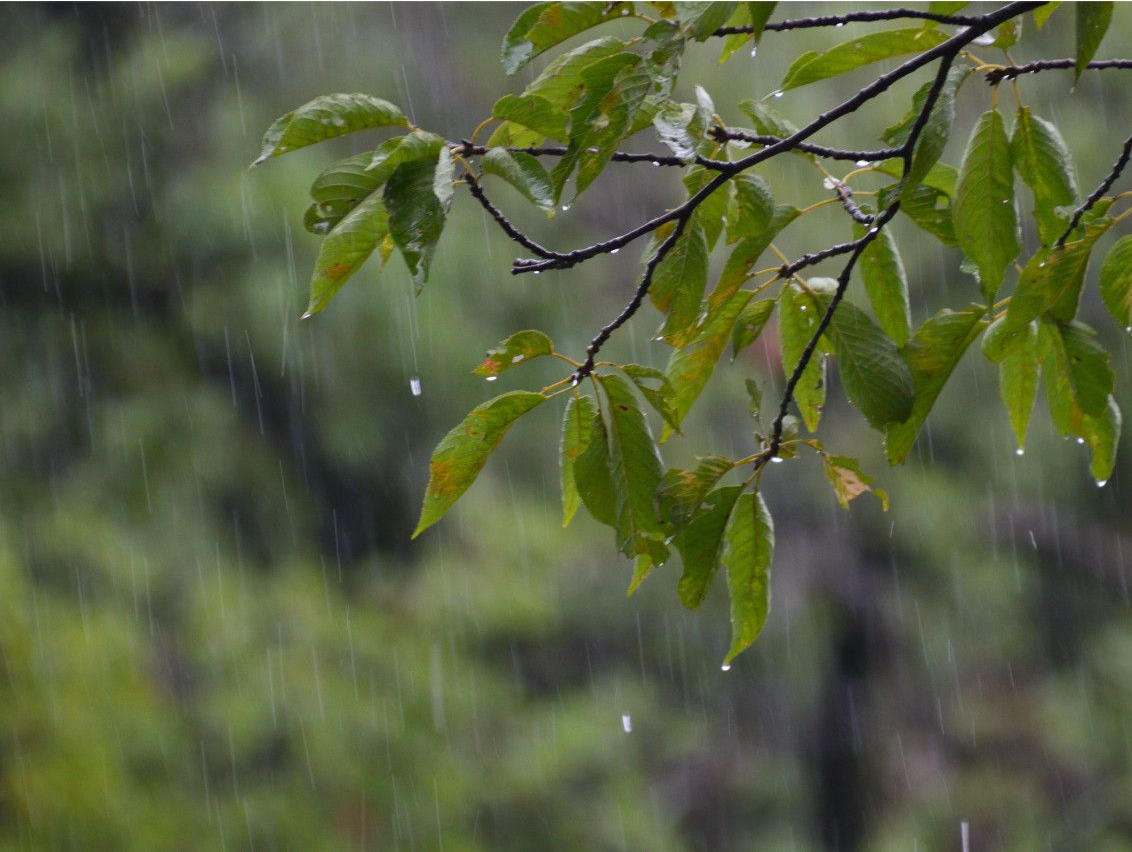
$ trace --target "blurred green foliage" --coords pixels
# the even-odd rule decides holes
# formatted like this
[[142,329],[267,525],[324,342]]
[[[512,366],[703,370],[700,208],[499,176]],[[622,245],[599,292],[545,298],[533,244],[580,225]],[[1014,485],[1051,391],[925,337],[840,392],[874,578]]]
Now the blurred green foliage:
[[[0,561],[0,849],[328,849],[893,850],[958,848],[961,822],[969,823],[973,848],[1132,850],[1128,709],[1132,704],[1128,438],[1109,486],[1093,487],[1077,449],[1036,422],[1023,457],[1015,457],[989,369],[964,361],[905,471],[861,453],[894,501],[890,515],[871,504],[840,511],[813,459],[766,483],[779,531],[776,608],[762,641],[725,676],[717,667],[728,640],[726,601],[714,592],[697,615],[679,607],[672,570],[626,601],[630,565],[616,561],[595,524],[561,532],[554,433],[562,409],[537,411],[514,434],[449,522],[408,547],[430,449],[465,410],[497,390],[470,373],[487,347],[534,320],[572,352],[623,302],[637,264],[627,251],[580,281],[557,274],[511,279],[511,249],[470,202],[458,202],[429,286],[418,299],[400,261],[361,275],[317,320],[300,323],[316,240],[300,230],[305,181],[322,154],[292,154],[251,179],[243,170],[275,115],[324,91],[369,91],[406,105],[417,122],[459,137],[483,117],[505,82],[495,57],[514,10],[501,5],[265,6],[7,6],[0,13],[0,106],[6,139],[0,157]],[[1106,171],[1132,103],[1121,78],[1084,75],[1073,100],[1059,99],[1067,80],[1033,80],[1034,103],[1057,113],[1089,187]],[[554,246],[572,245],[672,203],[676,182],[640,171],[609,175],[572,214],[529,224]],[[744,375],[780,382],[758,350],[719,372],[696,414],[703,445],[666,444],[673,458],[727,449],[746,429]],[[767,38],[757,54],[684,69],[683,81],[731,82],[735,100],[770,91],[796,46]],[[953,255],[905,249],[910,285],[921,294],[974,292]],[[654,315],[637,321],[618,344],[626,359],[655,364]],[[842,449],[872,446],[855,414],[835,409]],[[783,98],[781,109],[806,116],[831,95],[818,85]],[[1128,340],[1112,334],[1121,402],[1130,402]],[[911,87],[878,106],[877,128],[905,113]],[[1046,55],[1071,55],[1070,33],[1049,27]],[[769,182],[808,188],[806,173],[783,168]],[[819,50],[834,36],[790,35]]]

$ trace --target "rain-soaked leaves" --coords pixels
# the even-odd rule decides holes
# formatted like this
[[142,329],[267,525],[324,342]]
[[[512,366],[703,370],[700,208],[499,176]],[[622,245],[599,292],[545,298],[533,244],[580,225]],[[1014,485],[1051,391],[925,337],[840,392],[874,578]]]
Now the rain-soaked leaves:
[[428,160],[414,160],[397,166],[386,185],[383,196],[385,206],[389,213],[389,232],[400,251],[418,289],[427,281],[429,269],[447,216],[447,203],[438,198],[435,185],[437,162]]
[[1073,4],[1076,14],[1076,52],[1075,75],[1078,79],[1093,58],[1110,25],[1114,9],[1114,2],[1088,2]]
[[852,457],[822,454],[823,468],[827,479],[831,485],[840,506],[848,511],[850,502],[863,494],[872,493],[880,500],[883,509],[887,510],[889,503],[887,492],[875,487],[875,479],[862,471],[858,460]]
[[573,36],[607,21],[615,20],[632,11],[633,3],[547,2],[528,7],[517,19],[504,39],[501,55],[504,70],[509,74],[513,74],[538,55]]
[[372,196],[355,208],[336,224],[321,245],[310,284],[310,299],[304,317],[308,317],[323,310],[337,292],[368,258],[387,233],[387,213],[379,198]]
[[382,99],[364,94],[336,94],[320,96],[276,120],[265,133],[261,152],[252,165],[256,166],[273,157],[333,138],[364,129],[394,126],[408,128],[409,122],[398,106]]
[[743,487],[736,485],[718,488],[704,497],[700,510],[686,527],[681,529],[674,542],[683,562],[683,572],[678,584],[678,596],[687,608],[694,609],[701,604],[719,567],[719,559],[725,529],[735,503]]
[[1118,323],[1127,328],[1132,325],[1132,234],[1123,237],[1114,244],[1105,259],[1100,272],[1100,294],[1105,306]]
[[772,519],[760,493],[747,492],[738,496],[727,520],[720,559],[727,572],[728,587],[731,603],[732,642],[724,661],[726,666],[756,639],[763,628],[769,613],[771,596],[770,577],[774,546],[774,531]]
[[854,70],[865,65],[910,53],[924,51],[936,46],[948,38],[948,34],[940,30],[916,27],[871,33],[843,42],[823,52],[807,52],[798,57],[787,71],[779,87],[780,92],[812,83]]
[[474,408],[461,423],[450,431],[435,449],[431,457],[429,479],[418,524],[413,534],[414,538],[443,517],[457,500],[473,483],[491,455],[516,420],[544,401],[546,397],[538,393],[516,391],[501,395]]
[[[596,415],[596,407],[591,397],[578,395],[568,399],[563,418],[560,445],[560,471],[563,511],[563,527],[568,526],[575,515],[581,503],[581,496],[578,488],[575,467],[579,458],[589,447],[595,433],[594,422]],[[604,435],[599,439],[604,441]]]
[[474,374],[492,378],[530,359],[551,354],[553,350],[553,343],[545,333],[537,330],[523,330],[512,335],[487,352],[484,361],[473,370]]
[[1041,242],[1048,246],[1061,235],[1067,225],[1067,217],[1058,214],[1057,208],[1076,205],[1078,194],[1076,178],[1068,147],[1055,125],[1035,115],[1026,107],[1020,107],[1017,113],[1011,142],[1013,163],[1018,172],[1034,195],[1034,214]]

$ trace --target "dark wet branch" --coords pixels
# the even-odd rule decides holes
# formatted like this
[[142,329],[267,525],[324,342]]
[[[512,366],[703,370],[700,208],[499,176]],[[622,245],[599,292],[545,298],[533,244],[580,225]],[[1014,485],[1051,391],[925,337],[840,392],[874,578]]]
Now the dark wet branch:
[[[1073,58],[1041,60],[1018,66],[1012,65],[992,69],[986,72],[985,76],[987,83],[993,86],[999,84],[1004,80],[1013,79],[1021,75],[1036,73],[1048,70],[1059,70],[1074,69],[1077,63]],[[1091,60],[1086,67],[1091,70],[1119,69],[1132,70],[1132,59]]]
[[1125,141],[1120,155],[1109,172],[1083,204],[1076,208],[1068,226],[1057,242],[1058,248],[1063,247],[1068,237],[1077,227],[1082,217],[1096,202],[1100,200],[1121,174],[1132,156],[1132,134]]
[[[890,9],[853,12],[837,15],[792,19],[768,23],[763,27],[763,31],[785,31],[789,30],[840,26],[849,23],[885,21],[905,19],[914,19],[934,21],[938,23],[965,26],[975,26],[983,22],[981,17],[946,15],[912,9],[898,8]],[[711,35],[718,37],[734,34],[752,33],[754,28],[749,26],[722,27],[714,31]]]
[[[900,156],[901,148],[894,148],[858,151],[826,147],[802,141],[794,149],[830,159],[855,161],[860,163],[880,161]],[[766,146],[780,143],[783,138],[770,135],[755,134],[730,128],[714,127],[709,134],[718,141],[739,140]]]
[[[898,197],[893,203],[881,211],[874,219],[874,223],[863,236],[851,243],[843,244],[852,253],[837,279],[837,288],[815,331],[796,364],[782,396],[778,413],[772,425],[771,440],[766,452],[755,463],[756,471],[777,455],[780,449],[784,422],[797,387],[805,370],[813,358],[820,339],[832,321],[833,316],[848,288],[852,271],[863,252],[899,210],[900,202]],[[952,52],[943,56],[935,78],[907,138],[901,147],[904,176],[909,173],[916,144],[944,87],[949,71],[963,45],[957,45]]]
[[866,226],[872,225],[876,217],[863,211],[852,198],[852,191],[850,187],[841,181],[837,181],[834,185],[835,192],[843,207],[850,217],[858,223]]
[[[693,165],[699,165],[712,170],[727,169],[729,163],[708,158],[698,155],[690,159],[681,158],[670,154],[640,153],[617,151],[610,157],[613,162],[638,163],[650,163],[656,166],[677,167],[687,167]],[[533,156],[564,156],[568,150],[565,146],[508,147],[503,149],[511,153],[524,153]],[[486,146],[475,145],[467,141],[447,144],[463,156],[482,156],[491,149]],[[592,153],[598,149],[590,149]]]
[[528,237],[511,223],[486,195],[478,181],[469,170],[463,176],[471,194],[497,222],[508,237],[530,251],[543,257],[552,257],[553,253],[543,247]]
[[891,71],[881,75],[851,98],[823,113],[795,133],[742,159],[721,165],[718,175],[703,190],[680,205],[614,238],[582,248],[540,260],[519,258],[514,261],[511,273],[518,274],[554,268],[568,268],[598,255],[614,251],[670,222],[686,216],[712,192],[733,176],[784,152],[794,150],[811,136],[841,118],[856,111],[900,80],[926,65],[944,57],[953,57],[977,37],[1004,22],[1044,4],[1040,2],[1015,2],[978,18],[968,29],[907,61]]

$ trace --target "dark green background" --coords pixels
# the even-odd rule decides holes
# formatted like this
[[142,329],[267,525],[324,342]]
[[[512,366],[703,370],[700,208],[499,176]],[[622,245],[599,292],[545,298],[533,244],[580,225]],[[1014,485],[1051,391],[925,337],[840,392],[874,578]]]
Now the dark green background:
[[[774,466],[763,480],[777,527],[773,612],[766,632],[726,675],[718,669],[730,635],[722,588],[695,614],[680,608],[672,563],[626,600],[629,572],[605,530],[585,519],[559,530],[556,410],[540,410],[518,426],[453,515],[410,545],[431,446],[472,406],[504,388],[538,388],[561,374],[534,364],[489,385],[467,372],[507,333],[537,325],[575,356],[631,294],[640,249],[541,277],[508,275],[515,251],[469,197],[460,193],[427,289],[416,299],[400,258],[367,267],[317,319],[299,322],[317,240],[300,227],[308,183],[322,166],[373,141],[350,139],[287,156],[249,174],[263,129],[278,115],[324,92],[366,91],[400,103],[418,125],[460,139],[523,81],[504,78],[496,56],[517,5],[78,5],[7,5],[0,14],[0,686],[0,849],[958,850],[961,822],[969,822],[972,849],[1132,850],[1131,442],[1106,489],[1091,484],[1084,449],[1056,439],[1039,411],[1025,457],[1015,457],[993,370],[973,351],[958,370],[905,469],[886,469],[877,437],[834,389],[823,436],[831,451],[858,454],[894,498],[888,515],[866,497],[842,513],[811,458]],[[1087,191],[1113,162],[1132,115],[1126,72],[1106,71],[1077,86],[1061,71],[1019,83],[1028,105],[1063,128]],[[568,248],[623,230],[678,198],[677,175],[644,165],[615,167],[569,211],[549,222],[497,186],[498,202],[548,244]],[[792,55],[849,37],[851,29],[773,35],[719,67],[715,43],[685,67],[680,96],[702,80],[728,122],[742,124],[735,102],[772,91]],[[751,452],[743,377],[781,384],[772,337],[715,378],[683,437],[664,447],[671,465],[705,452]],[[957,258],[902,221],[897,228],[916,302],[914,321],[978,298]],[[906,110],[916,79],[821,141],[864,147]],[[790,93],[775,105],[801,122],[870,79],[866,73]],[[793,255],[850,236],[843,214],[831,210],[796,225],[781,243]],[[766,174],[780,200],[804,203],[824,196],[814,171],[778,161]],[[618,336],[610,352],[663,367],[651,309]],[[1088,294],[1085,311],[1115,355],[1121,404],[1130,406],[1128,340]],[[1066,6],[1016,59],[1071,54],[1072,18]],[[990,90],[974,79],[962,90],[958,136],[989,103]],[[1127,15],[1120,9],[1098,56],[1129,55]]]

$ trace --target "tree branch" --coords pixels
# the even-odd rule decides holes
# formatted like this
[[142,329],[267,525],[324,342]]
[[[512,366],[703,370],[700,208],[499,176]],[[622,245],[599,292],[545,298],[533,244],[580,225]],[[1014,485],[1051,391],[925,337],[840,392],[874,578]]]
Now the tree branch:
[[465,171],[463,177],[472,195],[496,221],[509,238],[538,255],[545,257],[552,257],[553,253],[528,237],[511,223],[486,195],[475,176],[469,171]]
[[[899,8],[881,10],[852,12],[840,15],[822,16],[787,20],[767,23],[762,31],[784,31],[798,29],[841,26],[848,23],[881,21],[905,19],[916,19],[934,21],[939,23],[966,26],[976,26],[982,21],[981,17],[946,15],[912,9]],[[749,26],[721,27],[711,34],[716,37],[753,32],[753,27]]]
[[[804,142],[796,145],[795,149],[830,159],[860,162],[874,162],[900,156],[901,148],[895,148],[858,151],[839,149]],[[766,146],[777,144],[782,141],[781,137],[749,133],[744,131],[729,128],[713,127],[709,132],[717,141],[739,140]]]
[[1109,172],[1083,204],[1076,208],[1069,224],[1065,231],[1059,238],[1056,244],[1058,248],[1062,248],[1070,234],[1077,228],[1081,218],[1105,193],[1119,177],[1132,155],[1132,134],[1125,141],[1120,155]]
[[[640,163],[651,163],[656,166],[685,167],[692,165],[699,165],[712,170],[720,170],[728,167],[729,163],[708,158],[698,155],[692,159],[684,159],[673,155],[649,153],[637,153],[618,151],[611,156],[613,162]],[[511,147],[507,146],[503,149],[511,153],[523,153],[535,156],[564,156],[568,150],[565,146]],[[447,143],[463,156],[481,156],[487,153],[491,148],[473,144],[466,140]],[[592,147],[589,152],[597,152]]]
[[[1012,65],[992,69],[986,72],[985,76],[987,83],[993,86],[997,85],[1004,80],[1013,79],[1021,75],[1041,72],[1047,70],[1057,70],[1074,69],[1077,63],[1073,58],[1041,60],[1018,66]],[[1132,60],[1128,59],[1092,60],[1086,67],[1090,70],[1121,69],[1127,70],[1132,69]]]

